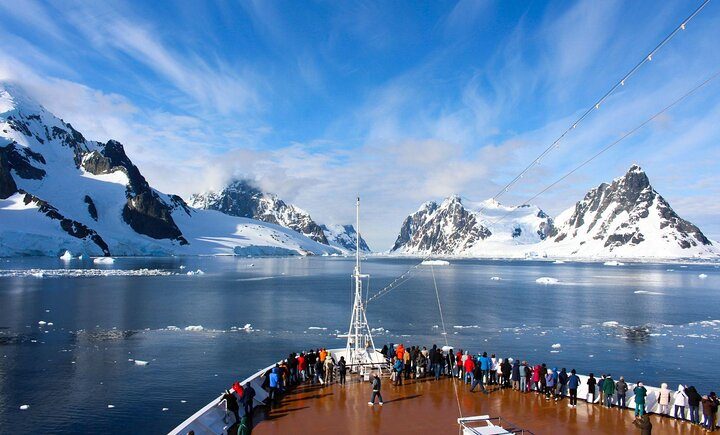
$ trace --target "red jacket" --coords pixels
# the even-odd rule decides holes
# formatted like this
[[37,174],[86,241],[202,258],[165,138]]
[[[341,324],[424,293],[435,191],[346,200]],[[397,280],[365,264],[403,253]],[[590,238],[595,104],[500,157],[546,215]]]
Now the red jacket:
[[471,372],[474,370],[475,366],[475,364],[472,358],[470,356],[469,359],[468,357],[464,363],[464,366],[465,372]]
[[297,359],[298,365],[298,369],[302,371],[306,369],[307,368],[307,364],[304,356],[299,356]]
[[244,391],[243,387],[238,383],[240,382],[235,382],[232,387],[232,389],[236,392],[240,399],[241,398],[242,398]]

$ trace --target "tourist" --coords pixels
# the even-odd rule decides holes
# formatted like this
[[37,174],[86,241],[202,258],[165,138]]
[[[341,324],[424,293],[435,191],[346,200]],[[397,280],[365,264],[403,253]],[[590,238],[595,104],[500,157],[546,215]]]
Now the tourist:
[[718,398],[715,392],[711,392],[708,396],[704,396],[702,400],[703,414],[705,419],[704,424],[705,429],[709,431],[714,431],[716,426],[716,415],[718,411],[719,403]]
[[589,374],[589,378],[587,381],[588,388],[588,392],[586,397],[586,401],[591,404],[595,403],[596,393],[596,387],[597,381],[594,377],[594,376],[593,372]]
[[609,408],[612,408],[612,400],[615,393],[616,387],[615,383],[610,374],[607,374],[603,384],[603,390],[605,398],[604,405]]
[[541,366],[537,364],[533,367],[532,379],[531,377],[532,385],[532,389],[539,393],[540,389],[541,368]]
[[308,369],[308,378],[314,378],[315,374],[315,362],[317,357],[313,350],[311,349],[307,354],[306,358],[306,362]]
[[545,377],[545,396],[546,400],[550,400],[551,399],[551,395],[554,393],[555,389],[555,378],[552,370],[548,370],[548,371]]
[[490,358],[488,357],[486,352],[483,352],[482,356],[479,359],[479,364],[480,364],[483,376],[485,376],[485,380],[488,385],[490,385],[491,376],[490,373],[492,362]]
[[488,384],[497,384],[498,372],[497,373],[498,367],[498,360],[495,355],[496,354],[492,354],[490,358],[489,366],[488,371],[489,369],[489,375],[490,379],[488,380]]
[[295,352],[288,355],[287,363],[289,371],[289,378],[288,380],[290,385],[295,385],[297,382],[298,376],[297,372],[298,368],[297,358]]
[[602,374],[600,379],[598,381],[598,389],[600,396],[600,404],[604,406],[605,404],[605,394],[603,389],[603,385],[606,378],[606,374]]
[[333,380],[334,376],[334,361],[332,355],[327,355],[325,359],[324,366],[325,382],[326,384],[330,384]]
[[386,359],[388,359],[388,348],[387,344],[384,344],[381,353]]
[[508,358],[505,358],[500,365],[500,371],[502,379],[502,388],[506,388],[510,387],[510,379],[511,375],[512,367]]
[[256,392],[250,382],[249,382],[244,385],[244,394],[242,400],[245,415],[249,416],[249,418],[252,418],[253,412],[254,399],[256,395]]
[[626,395],[629,388],[627,383],[625,381],[622,375],[619,380],[616,384],[616,388],[617,402],[619,409],[622,409],[626,407]]
[[519,388],[522,393],[525,393],[527,390],[527,381],[530,371],[526,361],[523,361],[519,371]]
[[484,386],[483,381],[482,371],[480,368],[480,364],[474,364],[472,375],[472,381],[471,385],[470,392],[474,391],[475,386],[479,385],[480,389],[483,393],[488,394],[488,393]]
[[643,414],[640,418],[633,420],[633,424],[641,430],[641,435],[651,435],[652,431],[652,424],[649,418],[649,414]]
[[[686,419],[685,414],[685,407],[687,403],[688,398],[685,392],[685,388],[681,383],[678,388],[673,397],[674,401],[674,418]],[[680,415],[680,417],[677,416]]]
[[699,409],[700,403],[702,398],[695,388],[694,386],[690,386],[685,389],[690,416],[691,423],[696,424],[700,424],[699,413]]
[[435,368],[435,360],[436,360],[435,356],[437,352],[437,345],[436,347],[435,343],[429,351],[428,357],[429,365],[429,371],[434,374]]
[[319,356],[315,359],[314,368],[314,374],[313,383],[315,384],[319,383],[322,384],[324,383],[323,378],[323,363]]
[[403,376],[402,376],[404,365],[401,359],[397,358],[394,359],[394,363],[393,367],[395,372],[395,381],[394,385],[397,386],[403,385]]
[[[276,399],[277,392],[280,386],[280,371],[279,366],[278,364],[272,369],[269,375],[269,404],[271,408],[276,403],[277,397]],[[316,375],[317,378],[317,372]]]
[[539,381],[540,385],[540,389],[539,390],[540,394],[544,394],[546,390],[546,377],[548,370],[545,363],[544,362],[541,366],[540,371],[540,377]]
[[659,391],[657,400],[659,407],[659,414],[665,416],[669,415],[669,408],[671,396],[671,391],[666,387],[668,387],[667,383],[662,383]]
[[339,383],[344,386],[346,381],[346,377],[347,367],[346,362],[344,358],[344,356],[341,356],[339,361],[338,363]]
[[430,360],[434,370],[435,380],[439,380],[444,360],[441,350],[436,349],[436,347],[434,344],[435,352],[433,356],[432,355]]
[[497,385],[501,388],[505,388],[505,379],[503,369],[503,364],[504,362],[502,358],[496,358],[495,367],[494,369],[495,373],[495,381]]
[[245,414],[241,419],[239,423],[237,431],[237,435],[250,435],[251,433],[251,425],[248,420],[248,418]]
[[373,375],[371,384],[372,390],[371,401],[367,403],[369,406],[373,406],[376,398],[377,397],[380,406],[384,405],[381,393],[381,381],[376,371]]
[[642,382],[638,381],[636,386],[633,391],[635,395],[634,399],[635,401],[635,415],[636,417],[644,415],[646,413],[645,409],[645,405],[647,393],[647,389],[644,387]]
[[467,353],[463,353],[463,349],[460,349],[455,356],[456,364],[457,375],[458,379],[462,379],[464,375],[464,370],[463,365],[465,357],[466,359]]
[[568,385],[570,398],[570,402],[568,406],[575,408],[577,405],[577,391],[580,384],[580,379],[577,375],[575,369],[571,369],[571,374],[568,379]]
[[562,368],[558,376],[558,388],[557,386],[558,392],[556,397],[556,401],[557,400],[561,399],[567,395],[567,385],[569,377],[567,373],[566,368]]
[[302,382],[305,382],[308,378],[308,366],[306,358],[306,357],[303,351],[301,353],[298,358],[298,368],[299,372]]
[[239,414],[239,407],[237,399],[234,393],[229,390],[225,390],[225,391],[221,399],[220,403],[225,402],[226,412],[226,418],[228,414],[234,415],[236,423],[239,423],[240,419]]
[[511,376],[512,384],[512,389],[515,390],[519,390],[520,388],[520,364],[519,360],[515,359],[512,366],[512,372]]
[[[474,370],[476,365],[472,357],[468,355],[468,359],[465,359],[464,365],[465,379],[465,383],[470,383],[474,380],[475,374]],[[480,372],[482,374],[482,368]]]
[[452,377],[456,374],[454,373],[455,367],[455,358],[454,353],[452,348],[450,348],[447,353],[446,358],[447,373],[446,374],[447,377]]

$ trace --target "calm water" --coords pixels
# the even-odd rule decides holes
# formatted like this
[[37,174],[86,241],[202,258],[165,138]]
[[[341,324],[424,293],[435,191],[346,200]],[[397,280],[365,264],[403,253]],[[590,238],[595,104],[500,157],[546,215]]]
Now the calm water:
[[[99,266],[75,260],[67,264],[55,259],[0,259],[0,426],[2,433],[81,433],[165,433],[215,396],[233,380],[241,379],[292,351],[314,346],[341,347],[345,344],[334,336],[336,330],[346,330],[349,317],[351,259],[134,258],[117,260],[113,266]],[[719,388],[716,373],[720,344],[720,271],[715,265],[629,265],[614,268],[600,264],[511,261],[455,261],[451,266],[435,267],[449,341],[455,346],[590,372],[607,372],[652,383],[693,383],[703,391]],[[375,336],[377,346],[390,342],[444,344],[429,267],[423,267],[404,285],[368,305],[368,317],[372,327],[381,328]],[[55,270],[64,268],[121,270],[160,269],[174,276],[32,277],[27,269]],[[371,294],[405,271],[414,260],[372,259],[363,264],[371,276]],[[540,285],[535,280],[541,276],[559,279],[558,285]],[[624,326],[647,327],[646,333],[628,333]],[[136,366],[130,359],[150,361],[148,366]],[[204,275],[187,276],[187,270],[204,270]],[[190,326],[202,325],[203,331],[185,331]],[[234,330],[251,323],[252,332]],[[23,403],[31,405],[27,411],[18,410]]]

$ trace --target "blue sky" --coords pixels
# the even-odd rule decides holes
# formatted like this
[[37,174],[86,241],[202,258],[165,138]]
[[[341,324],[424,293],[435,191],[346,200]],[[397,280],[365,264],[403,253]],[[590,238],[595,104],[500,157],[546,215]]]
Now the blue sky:
[[[0,0],[0,78],[19,82],[46,107],[95,140],[119,139],[154,187],[183,195],[220,186],[233,176],[246,176],[311,212],[316,221],[339,223],[352,221],[354,195],[359,192],[365,201],[365,235],[375,250],[391,246],[403,219],[423,202],[456,193],[478,201],[493,195],[696,7],[700,1],[575,1],[289,2],[258,1],[54,2]],[[643,165],[656,188],[680,214],[696,223],[713,239],[720,240],[720,172],[718,168],[720,125],[720,83],[713,83],[534,202],[553,215],[574,204],[589,188],[623,174],[633,161]],[[634,127],[720,68],[720,5],[712,3],[618,92],[500,201],[509,204],[518,204],[629,129]]]

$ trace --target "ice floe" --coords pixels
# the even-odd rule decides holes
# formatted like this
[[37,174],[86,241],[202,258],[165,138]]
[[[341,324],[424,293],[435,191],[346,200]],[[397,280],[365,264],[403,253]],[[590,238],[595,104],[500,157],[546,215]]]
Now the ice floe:
[[5,270],[0,270],[0,278],[11,277],[57,278],[58,277],[97,277],[120,276],[164,276],[175,275],[175,273],[169,271],[157,269],[127,269],[123,270],[117,269],[104,270],[94,269],[9,269]]
[[702,273],[698,275],[698,278],[703,279],[707,278],[709,276],[706,274]]
[[109,404],[107,406],[108,409],[112,409],[115,408],[115,405]]
[[93,259],[93,263],[95,264],[108,265],[114,264],[115,260],[114,258],[110,257],[97,257]]
[[479,328],[479,325],[453,325],[453,328],[456,329],[475,329]]
[[206,273],[200,269],[195,270],[197,271],[189,271],[185,274],[189,275],[187,276],[203,275]]
[[619,326],[619,322],[615,321],[605,321],[607,322],[603,322],[602,325],[604,327],[617,327]]
[[42,326],[47,324],[47,322],[42,320],[40,320],[39,322],[38,320],[38,325],[41,325]]
[[141,366],[145,366],[149,364],[149,362],[148,361],[138,360],[137,359],[134,361],[135,365]]
[[426,260],[422,261],[421,265],[430,266],[446,266],[450,264],[449,261],[443,260]]
[[560,343],[555,343],[554,345],[553,343],[551,347],[554,349],[560,349],[562,347]]
[[26,404],[19,406],[20,411],[21,410],[26,410],[30,408],[30,405]]
[[202,325],[190,325],[186,327],[185,326],[185,331],[198,332],[203,331],[204,329]]
[[500,281],[502,278],[498,276],[494,276],[489,279],[495,281]]
[[66,250],[59,258],[63,261],[68,261],[72,260],[73,257],[71,252]]
[[327,327],[322,327],[312,326],[307,328],[309,330],[327,330]]
[[634,294],[638,294],[653,295],[664,295],[664,293],[660,292],[648,291],[642,290],[641,290],[634,291]]
[[565,261],[559,260],[557,260],[552,263],[554,264],[565,264]]
[[536,283],[545,285],[549,285],[558,284],[559,280],[557,278],[547,277],[541,277],[536,279]]
[[612,261],[607,261],[603,263],[606,266],[623,266],[624,264],[624,263],[614,260],[610,260]]

